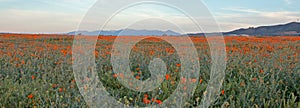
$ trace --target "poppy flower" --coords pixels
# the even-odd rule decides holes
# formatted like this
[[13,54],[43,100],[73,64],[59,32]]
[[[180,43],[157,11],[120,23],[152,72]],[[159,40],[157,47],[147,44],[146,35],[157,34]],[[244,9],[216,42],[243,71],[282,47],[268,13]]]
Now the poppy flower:
[[185,84],[186,82],[186,78],[183,77],[181,81],[182,84]]
[[203,79],[200,79],[199,83],[200,82],[201,85],[203,83]]
[[140,76],[136,76],[135,78],[139,80],[140,78]]
[[223,96],[225,94],[225,90],[222,90],[221,93]]
[[140,68],[136,68],[136,71],[140,71]]
[[117,74],[113,74],[113,77],[116,78],[117,78],[118,75]]
[[33,94],[31,94],[27,96],[29,97],[27,98],[32,99],[34,97]]
[[58,91],[61,92],[64,90],[61,88],[59,88]]
[[148,98],[148,94],[144,94],[144,99],[145,97]]
[[175,65],[177,66],[175,67],[180,67],[182,65],[179,63]]
[[52,88],[55,88],[59,85],[56,84],[52,84]]
[[156,100],[154,101],[158,104],[162,104],[162,101],[160,100]]
[[166,80],[169,80],[170,76],[169,74],[165,74],[167,75],[165,76]]
[[195,83],[197,80],[196,78],[193,78],[192,77],[191,82]]
[[260,73],[264,73],[264,69],[263,71],[261,68]]
[[143,100],[144,105],[145,104],[149,104],[151,101],[146,98],[148,97],[144,97]]
[[152,102],[154,102],[158,104],[162,104],[162,101],[161,100],[157,100],[153,98],[152,97]]
[[22,59],[21,64],[24,65],[25,63],[24,59],[23,61]]

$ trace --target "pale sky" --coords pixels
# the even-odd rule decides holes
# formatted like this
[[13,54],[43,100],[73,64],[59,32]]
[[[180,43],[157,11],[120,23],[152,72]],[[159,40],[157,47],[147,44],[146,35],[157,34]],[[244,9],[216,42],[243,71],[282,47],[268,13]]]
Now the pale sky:
[[[67,32],[76,30],[82,19],[89,10],[97,0],[0,0],[0,12],[1,16],[0,25],[0,32],[29,32],[40,33],[63,32]],[[222,31],[228,31],[240,28],[246,28],[251,26],[270,25],[286,23],[293,21],[297,21],[300,17],[300,10],[299,6],[300,0],[229,0],[201,0],[208,8],[218,24],[219,24]],[[153,12],[162,16],[171,14],[174,21],[179,22],[179,26],[186,29],[186,32],[197,32],[189,28],[189,23],[185,21],[184,17],[166,8],[152,7],[156,9],[151,9],[141,6],[138,10],[134,8],[130,11],[121,13],[120,18],[115,20],[110,27],[106,28],[109,30],[119,29],[119,26],[126,24],[130,17],[148,17]],[[148,23],[147,27],[142,24],[134,24],[133,29],[155,29],[164,30],[173,29],[173,27],[166,25],[160,27],[156,26],[163,23],[148,20],[150,22],[144,21],[142,23]],[[186,7],[194,8],[192,7],[198,4],[192,4],[186,3]],[[208,32],[213,32],[218,30],[213,28]],[[98,19],[103,22],[108,19]],[[131,1],[129,0],[122,0],[122,2]],[[101,0],[104,2],[110,0]],[[111,9],[106,7],[105,9],[109,10]],[[209,21],[206,26],[209,26]],[[198,13],[198,10],[194,11]]]

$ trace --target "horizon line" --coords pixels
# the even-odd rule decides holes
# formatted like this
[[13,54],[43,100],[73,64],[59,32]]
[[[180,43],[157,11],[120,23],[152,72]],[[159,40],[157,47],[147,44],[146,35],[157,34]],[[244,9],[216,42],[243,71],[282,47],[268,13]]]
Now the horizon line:
[[[88,32],[105,31],[112,31],[129,30],[139,30],[156,31],[161,31],[165,32],[168,31],[172,31],[180,34],[182,35],[191,34],[206,33],[204,32],[196,32],[180,33],[170,29],[168,30],[151,29],[139,29],[129,28],[127,29],[121,29],[105,30],[81,30],[77,31],[77,30],[61,32],[17,32],[13,31],[15,32],[9,31],[0,31],[1,34],[67,34],[73,32],[85,31]],[[267,25],[256,26],[253,28],[263,27],[272,26],[283,25],[291,23],[300,23],[299,21],[290,21],[292,22],[284,23],[273,24]],[[240,28],[227,31],[213,32],[205,32],[208,33],[223,33],[230,32],[235,30],[244,29],[251,28],[249,27],[240,27]]]

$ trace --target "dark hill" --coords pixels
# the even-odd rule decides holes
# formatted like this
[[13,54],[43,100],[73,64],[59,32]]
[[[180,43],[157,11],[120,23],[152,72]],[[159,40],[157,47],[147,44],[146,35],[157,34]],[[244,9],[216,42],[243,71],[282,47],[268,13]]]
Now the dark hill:
[[298,36],[300,32],[300,23],[298,22],[293,22],[289,23],[280,25],[268,26],[262,26],[254,28],[255,27],[250,27],[246,29],[240,29],[229,32],[224,33],[224,35],[243,35],[260,36],[293,36],[297,35]]

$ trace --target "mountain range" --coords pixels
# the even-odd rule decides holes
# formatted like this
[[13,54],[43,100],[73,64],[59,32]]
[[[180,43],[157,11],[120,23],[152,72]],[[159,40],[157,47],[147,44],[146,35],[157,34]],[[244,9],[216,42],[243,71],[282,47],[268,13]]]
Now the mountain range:
[[67,33],[67,34],[72,35],[76,34],[77,35],[81,34],[82,35],[96,36],[100,35],[111,36],[166,36],[164,35],[171,36],[178,36],[182,35],[182,34],[169,30],[165,31],[155,30],[141,30],[127,29],[123,29],[121,30],[108,30],[92,31],[75,31]]
[[[247,28],[243,28],[235,30],[228,32],[223,32],[223,35],[226,36],[300,36],[300,23],[298,22],[289,22],[291,23],[277,25],[267,26],[251,27]],[[192,34],[188,34],[188,35],[193,36],[204,36],[205,33],[196,33]]]
[[[265,26],[254,27],[244,28],[239,29],[227,32],[223,32],[224,37],[225,36],[300,36],[300,22],[289,22],[291,23],[277,25]],[[89,31],[75,31],[67,33],[62,33],[64,34],[73,35],[77,34],[94,36],[102,35],[107,36],[180,36],[184,35],[195,36],[205,36],[203,35],[207,33],[193,33],[181,34],[171,30],[164,31],[158,30],[144,30],[126,29],[123,29],[119,30],[109,30]]]
[[250,27],[246,29],[240,29],[225,33],[222,34],[226,35],[234,34],[239,35],[243,35],[260,36],[292,36],[296,35],[299,36],[300,32],[300,23],[298,22],[292,22],[290,23],[278,25],[268,26],[262,26],[254,28],[255,27]]

